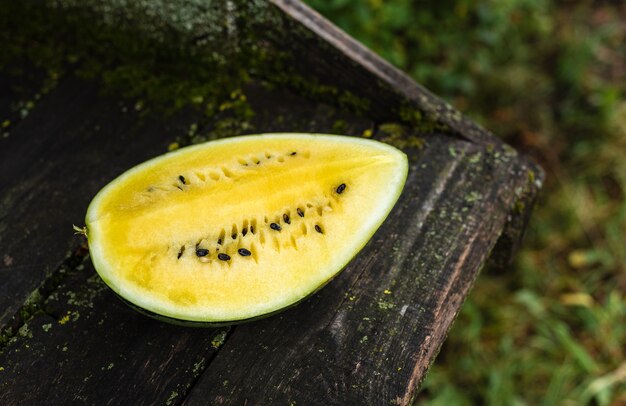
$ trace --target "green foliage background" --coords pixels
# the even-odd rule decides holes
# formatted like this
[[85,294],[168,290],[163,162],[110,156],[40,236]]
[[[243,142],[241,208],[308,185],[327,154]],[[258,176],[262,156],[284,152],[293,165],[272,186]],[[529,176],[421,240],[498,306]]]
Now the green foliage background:
[[423,385],[419,400],[431,404],[575,405],[582,404],[609,405],[626,404],[626,5],[623,1],[473,0],[307,0],[309,4],[395,65],[519,149],[534,157],[547,171],[547,181],[533,216],[523,250],[518,254],[514,266],[504,271],[486,270],[479,278],[436,362]]

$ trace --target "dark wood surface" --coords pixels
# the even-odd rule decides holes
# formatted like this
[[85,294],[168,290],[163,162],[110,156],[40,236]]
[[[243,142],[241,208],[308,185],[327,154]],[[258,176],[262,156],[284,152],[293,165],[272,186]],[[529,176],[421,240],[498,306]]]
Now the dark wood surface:
[[[488,156],[473,144],[433,134],[424,150],[414,155],[406,188],[391,216],[367,246],[336,280],[304,304],[277,317],[249,325],[239,326],[190,393],[189,404],[242,404],[246,402],[315,404],[323,393],[324,404],[407,404],[445,336],[475,277],[506,221],[508,211],[502,209],[513,202],[513,191],[526,183],[507,164]],[[507,186],[489,179],[508,179]],[[451,148],[456,156],[449,157]]]
[[[329,56],[322,66],[337,66],[336,86],[346,86],[373,102],[370,109],[357,115],[352,109],[309,94],[255,79],[242,88],[254,113],[244,134],[277,131],[336,132],[357,136],[369,131],[376,138],[403,146],[410,157],[410,173],[404,192],[386,222],[363,250],[336,279],[302,304],[267,319],[227,328],[199,329],[172,326],[145,317],[124,306],[94,273],[84,238],[73,234],[72,224],[82,225],[88,203],[99,189],[130,166],[165,152],[172,142],[180,142],[194,125],[209,139],[224,117],[207,117],[193,109],[184,109],[173,115],[140,114],[128,100],[113,94],[103,95],[98,79],[85,80],[67,72],[51,91],[36,68],[0,72],[0,122],[10,120],[0,145],[0,404],[299,404],[410,404],[422,379],[438,351],[479,270],[490,258],[509,259],[519,241],[542,178],[540,169],[464,118],[448,131],[427,131],[398,124],[392,135],[385,123],[394,117],[393,107],[412,99],[417,107],[439,101],[297,2],[273,0],[267,7],[284,15],[284,25],[268,38],[279,45],[291,30],[310,30],[302,50],[292,49],[294,59]],[[329,84],[333,77],[313,69],[308,73]],[[25,101],[34,100],[25,115],[21,112]],[[376,85],[385,91],[377,102]],[[444,122],[457,115],[440,115]],[[379,100],[394,100],[388,106]]]

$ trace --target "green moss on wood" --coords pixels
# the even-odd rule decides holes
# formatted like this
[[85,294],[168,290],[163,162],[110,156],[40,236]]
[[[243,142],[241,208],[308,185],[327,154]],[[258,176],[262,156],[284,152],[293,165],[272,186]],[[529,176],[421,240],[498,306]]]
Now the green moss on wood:
[[442,121],[433,116],[426,113],[418,109],[414,105],[405,104],[399,108],[398,115],[403,122],[409,125],[414,132],[425,134],[438,132],[447,133],[451,132],[450,127]]
[[413,128],[401,123],[389,122],[391,123],[384,123],[379,125],[377,135],[380,140],[387,143],[395,146],[401,149],[410,148],[422,149],[425,144],[425,139],[416,134]]
[[[36,2],[16,2],[1,0],[0,5],[0,22],[9,29],[0,34],[0,40],[8,45],[0,57],[0,69],[16,65],[34,65],[56,77],[70,70],[80,77],[100,80],[105,91],[119,93],[132,100],[133,110],[144,113],[156,109],[170,113],[191,106],[213,113],[216,105],[229,100],[229,93],[248,81],[253,66],[263,66],[265,53],[256,48],[243,46],[252,42],[251,34],[240,30],[235,23],[237,13],[244,15],[261,6],[253,2],[231,2],[143,1],[131,2],[111,0],[99,1],[52,0]],[[26,114],[29,110],[28,103],[23,110]]]
[[[125,108],[143,116],[155,111],[171,114],[189,108],[203,112],[206,118],[198,124],[197,131],[190,135],[182,135],[170,149],[191,143],[253,131],[250,120],[253,113],[241,89],[252,80],[292,89],[302,96],[330,104],[363,116],[372,108],[370,100],[352,91],[323,83],[312,73],[304,76],[296,67],[295,52],[283,49],[286,34],[318,41],[314,34],[292,22],[266,1],[232,1],[140,0],[133,2],[122,0],[45,0],[26,2],[0,1],[0,24],[9,28],[0,33],[0,40],[7,45],[0,56],[0,69],[33,64],[46,73],[46,84],[39,94],[45,94],[69,71],[83,78],[100,80],[103,91],[124,95],[129,101]],[[448,130],[447,126],[430,114],[407,103],[396,112],[399,121],[411,128],[411,134]],[[405,142],[400,135],[390,135],[387,141],[400,146],[421,147],[421,138],[409,136]],[[339,120],[333,127],[333,132],[344,133],[344,126]],[[27,115],[31,105],[25,100],[23,111]]]
[[226,339],[228,331],[229,330],[222,330],[218,333],[217,333],[211,342],[212,347],[216,349],[220,348],[224,343]]
[[0,332],[0,353],[4,350],[8,344],[14,340],[19,336],[23,336],[25,331],[28,331],[27,322],[37,315],[44,313],[44,302],[71,272],[76,272],[77,267],[80,267],[86,256],[86,251],[81,247],[75,252],[68,252],[66,259],[63,262],[56,270],[50,273],[41,286],[33,291],[24,302],[8,325]]
[[[23,3],[0,0],[0,22],[6,22],[10,29],[0,34],[0,40],[11,44],[0,57],[0,69],[23,65],[34,65],[49,72],[54,81],[45,87],[46,92],[69,71],[82,78],[99,80],[105,93],[121,94],[129,100],[122,109],[146,116],[155,111],[168,114],[191,108],[204,114],[197,125],[170,145],[171,151],[183,145],[255,131],[251,122],[254,113],[242,88],[253,79],[274,86],[289,87],[305,97],[330,103],[345,109],[361,112],[369,108],[369,101],[337,87],[320,84],[315,78],[303,77],[295,72],[289,59],[290,55],[258,40],[264,25],[281,25],[283,17],[275,11],[271,12],[266,2],[233,1],[229,2],[209,1],[193,2],[181,1],[162,2],[136,1],[45,0],[35,3]],[[35,105],[27,100],[21,110],[26,115]],[[337,121],[334,131],[343,134],[345,126]],[[263,21],[262,27],[253,23]]]

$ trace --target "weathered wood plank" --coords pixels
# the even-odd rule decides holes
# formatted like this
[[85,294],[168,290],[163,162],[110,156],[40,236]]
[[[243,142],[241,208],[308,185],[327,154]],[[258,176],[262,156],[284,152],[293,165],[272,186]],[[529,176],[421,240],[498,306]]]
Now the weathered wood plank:
[[[86,31],[90,36],[98,35],[87,28],[84,20],[93,20],[93,25],[107,30],[116,28],[121,32],[153,41],[133,45],[150,44],[158,47],[171,41],[169,51],[176,53],[185,48],[181,55],[200,55],[206,69],[225,79],[240,69],[258,77],[283,85],[292,86],[300,91],[359,110],[377,122],[402,120],[425,129],[434,126],[441,132],[445,131],[475,142],[501,144],[499,140],[424,88],[417,84],[406,75],[361,45],[301,2],[296,0],[286,0],[210,2],[202,3],[177,0],[169,2],[166,7],[150,2],[137,2],[130,6],[114,2],[67,0],[56,2],[41,0],[37,2],[28,2],[26,7],[15,6],[13,2],[7,1],[8,5],[20,12],[22,8],[39,11],[48,8],[62,29],[60,35],[75,35],[63,41],[83,40],[75,31]],[[125,63],[132,59],[120,39],[113,34],[103,37]],[[81,51],[93,49],[95,44],[79,41]],[[158,54],[145,54],[146,59],[159,58]],[[145,61],[147,66],[155,66],[151,60]],[[47,31],[36,30],[39,35]],[[80,18],[64,18],[73,15]]]
[[26,78],[22,75],[15,75],[0,70],[0,124],[7,122],[9,123],[1,126],[3,132],[11,124],[17,121],[19,117],[19,111],[18,104],[20,100],[24,100],[29,98],[35,93],[38,86],[36,79]]
[[23,119],[27,116],[37,103],[39,103],[58,82],[58,78],[52,79],[43,71],[28,65],[22,66],[12,66],[5,69],[0,68],[0,150],[5,149],[4,145],[10,136],[12,129]]
[[132,311],[119,301],[94,272],[89,263],[83,270],[66,279],[44,304],[45,313],[39,313],[20,329],[19,333],[0,356],[0,403],[4,405],[23,404],[131,404],[135,405],[178,404],[188,388],[204,369],[225,338],[228,329],[195,329],[169,325],[147,318]]
[[516,199],[515,189],[526,186],[526,180],[504,160],[495,158],[477,145],[436,136],[428,138],[428,145],[417,159],[412,161],[410,176],[402,197],[390,217],[360,255],[352,261],[340,276],[310,300],[278,317],[237,327],[224,347],[190,393],[188,404],[294,403],[299,404],[408,404],[456,315],[475,277],[495,243],[508,215],[508,208]]
[[78,245],[71,237],[71,224],[82,224],[88,202],[103,185],[125,169],[165,150],[168,142],[184,131],[191,121],[191,117],[172,119],[166,123],[152,120],[139,123],[137,116],[118,100],[100,96],[96,85],[71,78],[34,107],[27,118],[16,125],[0,150],[0,328],[5,326],[17,313],[26,300]]
[[251,82],[244,87],[248,102],[255,113],[251,120],[252,128],[247,132],[297,132],[328,133],[360,136],[367,130],[374,131],[375,123],[371,118],[357,115],[330,104],[311,100],[286,89],[256,82]]
[[[34,316],[26,322],[0,355],[0,377],[1,401],[21,400],[25,403],[40,403],[44,401],[64,403],[77,399],[87,403],[98,403],[105,400],[130,402],[134,404],[177,403],[207,365],[224,338],[224,330],[196,330],[164,325],[126,309],[102,283],[82,253],[74,256],[74,265],[64,270],[65,275],[46,289]],[[246,89],[247,98],[255,112],[248,131],[270,131],[281,130],[329,132],[339,121],[347,132],[359,134],[372,125],[370,121],[358,118],[327,105],[307,101],[289,92],[251,83]],[[120,150],[104,148],[101,143],[108,144],[118,137],[117,132],[130,132],[138,144],[133,149],[140,148],[144,131],[150,132],[144,143],[153,141],[156,145],[143,152],[150,153],[176,139],[178,134],[140,126],[106,131],[100,129],[99,140],[72,133],[69,129],[90,127],[86,124],[121,121],[118,101],[105,98],[106,102],[97,103],[102,114],[95,117],[88,111],[72,115],[56,132],[55,142],[65,145],[77,139],[89,144],[84,149],[98,148],[97,165],[90,170],[85,181],[96,189],[103,186],[112,171],[118,173],[127,168],[127,160],[135,157],[120,157]],[[40,244],[48,245],[55,236],[62,243],[77,246],[79,237],[72,238],[71,223],[66,228],[52,229],[23,241],[26,251]],[[14,288],[22,292],[50,281],[46,274],[34,272],[33,276],[16,274]],[[51,370],[61,370],[47,390],[35,390],[38,382],[24,379]],[[49,201],[47,210],[67,211],[84,210],[89,199],[96,192],[86,191],[84,206],[78,209]],[[54,116],[52,109],[48,114],[38,109],[21,125],[49,124],[41,117]],[[73,149],[60,147],[56,151],[68,166],[75,158]],[[73,182],[54,182],[59,191],[70,195],[76,186]],[[62,86],[57,90],[74,94],[68,98],[88,107],[88,102]],[[53,95],[57,113],[68,108],[67,103],[59,103],[61,95]],[[221,118],[216,116],[215,121],[209,121],[203,130],[210,135]],[[57,175],[52,169],[43,174],[42,182],[55,179]],[[47,227],[51,219],[36,217],[38,227]],[[76,81],[79,88],[96,89],[94,84]],[[14,162],[11,171],[27,170]],[[37,154],[45,154],[45,149],[31,152],[37,160]],[[34,135],[30,132],[22,134],[26,140]],[[84,97],[95,98],[89,89]],[[19,309],[20,297],[12,306]],[[101,162],[108,162],[111,168],[104,168]],[[10,232],[17,234],[17,229],[12,227]]]
[[[473,142],[498,145],[502,142],[484,129],[461,114],[450,105],[413,80],[409,76],[375,54],[299,0],[269,0],[270,4],[286,16],[279,24],[274,23],[266,28],[266,36],[280,49],[288,49],[298,58],[291,58],[290,63],[304,76],[314,76],[321,84],[332,84],[341,83],[341,88],[349,91],[354,95],[367,101],[366,114],[379,122],[402,119],[420,125],[437,122],[446,126],[450,132]],[[415,115],[416,110],[420,112],[419,117]]]

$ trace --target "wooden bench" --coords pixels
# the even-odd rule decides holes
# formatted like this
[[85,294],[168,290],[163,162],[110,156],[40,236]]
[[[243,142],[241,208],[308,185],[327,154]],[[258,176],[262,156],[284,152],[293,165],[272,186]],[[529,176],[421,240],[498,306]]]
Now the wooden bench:
[[[127,9],[118,9],[115,1],[46,0],[22,2],[1,0],[2,43],[17,45],[9,61],[0,58],[0,327],[0,404],[281,404],[410,404],[479,271],[491,257],[497,266],[505,264],[517,247],[543,176],[541,169],[417,84],[296,0],[200,2],[177,1],[139,1]],[[410,171],[405,190],[389,218],[364,249],[335,280],[305,302],[278,315],[243,325],[212,329],[194,329],[169,325],[139,315],[122,304],[98,278],[89,259],[86,241],[72,233],[72,224],[83,225],[86,207],[96,192],[119,173],[138,163],[180,145],[228,135],[279,131],[335,133],[372,137],[401,147],[410,155]],[[181,80],[209,74],[214,79],[205,90],[216,98],[213,104],[200,94],[195,98],[199,107],[183,106],[166,115],[156,108],[159,95],[122,95],[125,89],[106,92],[116,75],[147,48],[118,48],[116,30],[132,44],[155,46],[156,60],[138,59],[137,64],[177,71],[163,50],[180,52]],[[85,73],[94,61],[86,38],[93,34],[108,35],[101,47],[114,53],[92,77]],[[44,64],[55,60],[54,52],[32,57],[45,41],[57,41],[62,67],[53,73]],[[208,60],[215,64],[193,65]]]

